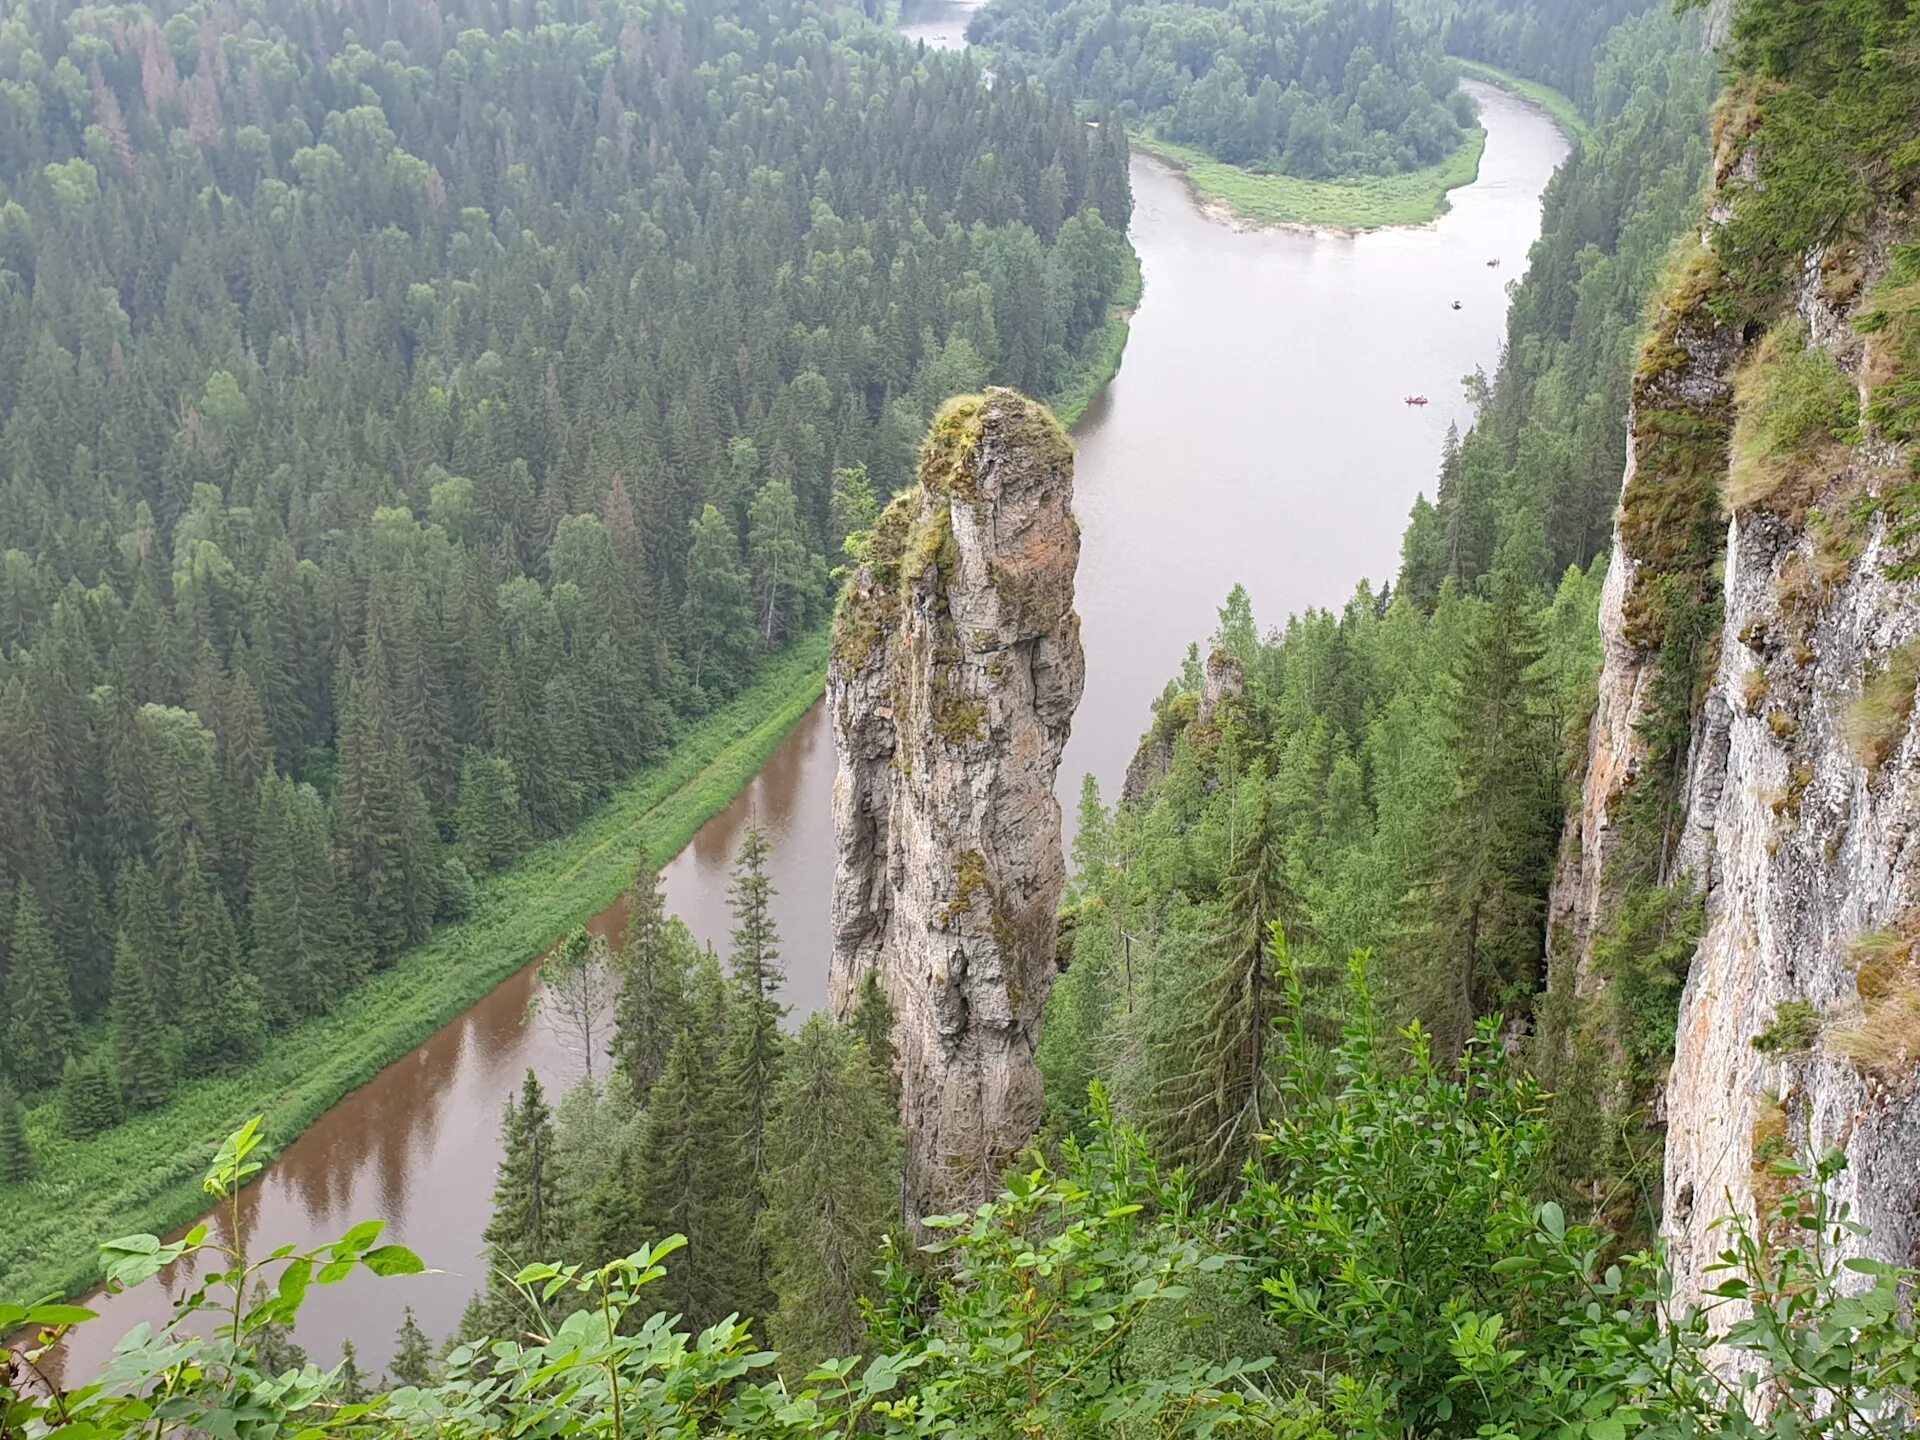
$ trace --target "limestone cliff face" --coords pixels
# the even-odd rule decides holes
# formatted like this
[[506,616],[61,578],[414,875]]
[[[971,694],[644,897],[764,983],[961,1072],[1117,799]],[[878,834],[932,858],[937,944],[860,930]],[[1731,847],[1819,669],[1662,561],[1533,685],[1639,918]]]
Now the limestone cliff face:
[[829,677],[829,701],[838,755],[831,995],[835,1011],[844,1017],[869,973],[877,973],[894,1007],[907,1143],[903,1199],[908,1220],[970,1208],[995,1191],[1004,1162],[1031,1138],[1042,1115],[1041,1080],[1032,1058],[1052,978],[1064,861],[1055,777],[1085,675],[1073,594],[1080,539],[1071,511],[1073,451],[1046,408],[1007,389],[951,402],[936,421],[921,458],[921,483],[888,506],[841,604]]
[[[1758,508],[1735,513],[1728,529],[1720,658],[1694,735],[1679,862],[1705,886],[1707,925],[1687,980],[1668,1094],[1665,1230],[1683,1297],[1695,1298],[1725,1240],[1710,1223],[1731,1209],[1750,1214],[1781,1183],[1765,1162],[1780,1151],[1808,1162],[1836,1147],[1849,1157],[1835,1195],[1872,1231],[1867,1246],[1876,1257],[1911,1264],[1920,1241],[1920,1056],[1904,1052],[1898,1040],[1871,1042],[1869,1012],[1908,1002],[1912,909],[1920,899],[1920,746],[1906,724],[1882,737],[1887,753],[1865,752],[1853,721],[1863,688],[1920,627],[1920,598],[1913,583],[1888,573],[1904,556],[1881,517],[1864,523],[1847,518],[1896,478],[1891,451],[1870,434],[1863,443],[1834,450],[1810,477],[1809,506],[1800,514]],[[1828,347],[1850,379],[1864,374],[1864,347],[1823,289],[1817,256],[1797,303],[1812,344]],[[1809,1006],[1807,1044],[1784,1033],[1780,1018],[1794,1002]]]
[[[1920,631],[1920,588],[1895,572],[1914,557],[1874,502],[1904,475],[1904,460],[1867,425],[1857,443],[1819,447],[1797,458],[1787,493],[1726,505],[1723,558],[1709,582],[1721,619],[1702,660],[1663,870],[1700,890],[1705,925],[1686,977],[1671,1070],[1646,1109],[1666,1126],[1662,1222],[1682,1304],[1698,1300],[1727,1237],[1713,1223],[1732,1212],[1751,1216],[1775,1198],[1782,1183],[1767,1162],[1843,1149],[1850,1161],[1836,1194],[1872,1232],[1865,1246],[1876,1257],[1912,1264],[1920,1244],[1920,1062],[1890,1006],[1918,1006],[1915,917],[1920,905],[1920,742],[1908,722],[1915,670],[1900,648]],[[1648,447],[1637,393],[1633,452],[1602,614],[1605,660],[1581,804],[1570,818],[1553,899],[1555,963],[1588,995],[1609,982],[1593,965],[1594,939],[1612,922],[1618,898],[1615,837],[1648,761],[1646,733],[1660,637],[1635,629],[1635,600],[1651,582],[1644,524],[1636,545],[1635,510],[1646,513],[1647,486],[1673,482],[1675,456]],[[1791,322],[1867,399],[1874,364],[1851,321],[1885,256],[1863,253],[1834,268],[1819,254],[1809,261]],[[1698,325],[1679,324],[1665,401],[1705,417],[1742,403],[1733,379],[1753,337],[1716,332],[1703,307],[1712,277],[1670,302],[1701,309]],[[1897,716],[1863,749],[1858,718],[1863,688],[1877,683]],[[1836,288],[1832,269],[1852,272]]]

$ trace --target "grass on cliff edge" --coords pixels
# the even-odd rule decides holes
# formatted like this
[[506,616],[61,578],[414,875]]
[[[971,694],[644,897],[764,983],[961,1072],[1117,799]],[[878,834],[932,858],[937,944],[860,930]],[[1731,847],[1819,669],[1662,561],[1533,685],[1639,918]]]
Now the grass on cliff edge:
[[1237,218],[1258,224],[1306,226],[1351,231],[1424,224],[1446,211],[1449,191],[1474,183],[1485,146],[1485,130],[1477,126],[1451,156],[1434,166],[1394,176],[1318,181],[1252,171],[1218,160],[1199,149],[1135,131],[1131,138],[1138,148],[1168,160],[1181,168],[1201,202],[1220,206]]
[[189,1081],[167,1105],[84,1140],[68,1139],[59,1124],[57,1100],[41,1105],[28,1117],[40,1178],[0,1193],[0,1296],[23,1299],[82,1290],[98,1279],[97,1243],[129,1233],[161,1233],[189,1222],[207,1207],[199,1184],[220,1140],[249,1115],[263,1111],[273,1147],[287,1145],[343,1096],[419,1044],[576,925],[613,902],[629,883],[640,849],[664,862],[732,800],[823,692],[828,638],[819,633],[772,660],[746,693],[688,730],[665,760],[624,784],[605,807],[577,829],[537,848],[508,870],[482,880],[472,918],[440,929],[342,1001],[334,1012],[272,1039],[266,1058],[238,1074]]

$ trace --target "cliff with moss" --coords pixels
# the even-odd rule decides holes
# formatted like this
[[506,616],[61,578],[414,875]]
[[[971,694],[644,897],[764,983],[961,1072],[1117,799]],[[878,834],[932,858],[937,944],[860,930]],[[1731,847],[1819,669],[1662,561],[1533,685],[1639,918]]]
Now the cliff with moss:
[[896,498],[881,516],[840,602],[829,675],[829,702],[838,755],[831,989],[835,1012],[847,1015],[869,975],[877,975],[892,1003],[907,1144],[903,1202],[909,1219],[970,1208],[995,1194],[1002,1165],[1033,1136],[1042,1114],[1042,1093],[1033,1054],[1051,981],[1064,865],[1055,777],[1084,678],[1073,597],[1080,538],[1071,512],[1073,455],[1069,441],[1047,408],[1008,389],[952,400],[939,414],[922,453],[919,484]]
[[1630,454],[1602,614],[1605,660],[1580,802],[1570,817],[1551,907],[1550,989],[1561,997],[1541,1042],[1592,1116],[1583,1177],[1597,1203],[1639,1185],[1653,1193],[1682,1303],[1699,1299],[1727,1242],[1723,1216],[1764,1214],[1790,1186],[1788,1170],[1839,1149],[1849,1162],[1835,1194],[1868,1229],[1871,1256],[1906,1264],[1920,1246],[1920,867],[1920,741],[1909,724],[1920,679],[1919,500],[1920,252],[1912,243],[1913,160],[1884,138],[1911,134],[1920,93],[1905,10],[1863,0],[1814,19],[1783,4],[1752,0],[1736,18],[1706,226],[1673,267],[1652,322],[1634,391]]

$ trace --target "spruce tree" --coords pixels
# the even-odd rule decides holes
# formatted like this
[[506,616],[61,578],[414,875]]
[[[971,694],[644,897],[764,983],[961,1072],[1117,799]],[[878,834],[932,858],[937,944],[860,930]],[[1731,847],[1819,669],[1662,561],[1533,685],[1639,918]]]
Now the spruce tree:
[[[735,924],[729,969],[737,1000],[725,1067],[725,1084],[721,1096],[727,1110],[727,1123],[713,1137],[714,1146],[737,1145],[739,1172],[745,1183],[741,1194],[749,1218],[757,1216],[765,1201],[759,1184],[765,1167],[765,1133],[768,1115],[781,1067],[785,1040],[780,1026],[788,1008],[777,999],[785,972],[780,963],[778,933],[770,910],[775,893],[766,869],[770,847],[762,830],[749,828],[738,853],[730,894]],[[755,1241],[753,1259],[761,1283],[744,1301],[757,1309],[772,1300],[766,1285],[764,1253]]]
[[159,881],[142,860],[120,869],[116,883],[117,928],[126,934],[148,971],[148,982],[155,1006],[163,1017],[173,1017],[179,981],[178,931]]
[[893,1043],[895,1012],[876,972],[870,971],[863,980],[848,1027],[862,1045],[866,1057],[890,1102],[897,1106],[900,1096],[899,1080]]
[[749,546],[757,619],[764,645],[770,647],[804,627],[815,580],[815,562],[806,545],[800,521],[797,500],[792,485],[781,478],[768,481],[753,502],[750,513]]
[[358,1363],[357,1350],[350,1338],[342,1342],[342,1357],[334,1378],[332,1396],[336,1403],[343,1405],[357,1405],[365,1402],[369,1394],[368,1378]]
[[669,1263],[662,1291],[664,1300],[697,1330],[742,1310],[760,1290],[760,1268],[752,1246],[752,1221],[745,1199],[753,1178],[740,1164],[741,1147],[724,1138],[735,1128],[726,1100],[730,1087],[716,1081],[704,1046],[690,1029],[677,1038],[666,1069],[650,1096],[641,1143],[639,1168],[646,1235],[655,1240],[674,1234],[686,1235],[689,1247]]
[[36,1172],[34,1156],[26,1130],[24,1111],[17,1093],[4,1078],[0,1078],[0,1184],[20,1184],[32,1179]]
[[1232,845],[1213,936],[1195,971],[1170,998],[1168,1020],[1154,1039],[1151,1090],[1145,1106],[1149,1132],[1167,1159],[1186,1166],[1202,1191],[1216,1193],[1233,1180],[1275,1113],[1280,1098],[1267,1063],[1285,1001],[1282,967],[1286,946],[1278,927],[1297,912],[1297,901],[1286,881],[1284,819],[1264,775],[1257,767],[1238,787]]
[[6,972],[7,1070],[13,1080],[26,1091],[48,1086],[58,1080],[75,1044],[75,1020],[68,984],[40,906],[31,888],[23,884],[18,893],[11,933],[11,958]]
[[693,960],[692,941],[685,928],[668,916],[658,870],[643,863],[627,896],[627,919],[621,948],[616,958],[619,980],[612,1047],[615,1063],[625,1072],[634,1095],[645,1098],[664,1070],[675,1038],[688,1019],[688,977]]
[[400,1385],[423,1387],[433,1383],[432,1351],[428,1338],[419,1325],[413,1308],[409,1305],[404,1311],[402,1322],[397,1333],[395,1351],[389,1366],[391,1380]]
[[537,1076],[528,1068],[517,1099],[510,1096],[502,1118],[503,1156],[497,1171],[491,1219],[482,1234],[489,1251],[488,1305],[491,1318],[500,1325],[521,1329],[520,1299],[510,1282],[511,1276],[526,1264],[558,1256],[560,1208],[552,1115]]
[[117,1086],[107,1058],[102,1056],[83,1060],[70,1056],[65,1063],[60,1092],[62,1119],[68,1134],[76,1138],[86,1138],[112,1127],[121,1118]]
[[762,1138],[766,1111],[777,1076],[784,1039],[779,1025],[789,1010],[779,997],[785,978],[772,906],[776,893],[766,869],[771,847],[763,831],[754,826],[746,832],[738,852],[729,893],[734,923],[728,971],[739,1003],[734,1015],[729,1075],[738,1092],[750,1128],[743,1137],[750,1166],[756,1174],[762,1163]]
[[1551,730],[1547,726],[1532,594],[1516,576],[1502,575],[1457,667],[1449,717],[1455,787],[1437,818],[1423,885],[1416,891],[1418,967],[1404,968],[1396,977],[1396,998],[1434,1032],[1436,1053],[1450,1055],[1464,1045],[1478,1016],[1497,1008],[1523,1014],[1537,989],[1544,936],[1542,902],[1551,866],[1558,819]]
[[162,1103],[171,1092],[171,1077],[164,1034],[152,993],[151,968],[137,950],[124,928],[116,939],[111,994],[112,1046],[120,1092],[129,1110],[148,1110]]
[[768,1251],[777,1305],[770,1319],[771,1339],[791,1373],[804,1374],[822,1358],[857,1352],[866,1330],[861,1301],[871,1295],[880,1240],[898,1216],[900,1144],[892,1099],[860,1039],[816,1012],[802,1027],[789,1053],[775,1096],[768,1130],[765,1208],[757,1229]]
[[511,763],[503,757],[469,750],[461,771],[456,826],[460,856],[473,876],[479,877],[507,865],[523,851],[527,842],[525,814]]
[[182,955],[180,989],[182,1060],[188,1074],[198,1075],[241,1068],[257,1058],[265,1040],[265,1020],[256,977],[240,963],[237,936],[225,902],[201,870],[196,849],[190,846],[182,886],[181,913]]

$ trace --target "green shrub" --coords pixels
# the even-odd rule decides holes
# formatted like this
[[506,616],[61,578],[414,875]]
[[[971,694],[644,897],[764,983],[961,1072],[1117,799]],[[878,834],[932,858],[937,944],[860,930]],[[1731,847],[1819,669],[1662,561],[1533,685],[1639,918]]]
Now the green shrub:
[[1820,1012],[1808,1002],[1796,999],[1782,1002],[1775,1010],[1773,1019],[1769,1026],[1751,1038],[1750,1045],[1760,1053],[1772,1056],[1795,1054],[1810,1049],[1819,1035],[1821,1024]]

